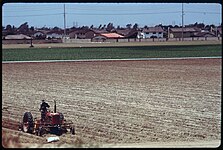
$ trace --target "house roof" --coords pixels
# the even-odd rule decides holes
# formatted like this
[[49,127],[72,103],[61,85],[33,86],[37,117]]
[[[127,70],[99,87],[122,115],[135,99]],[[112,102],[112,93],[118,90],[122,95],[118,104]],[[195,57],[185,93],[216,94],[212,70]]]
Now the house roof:
[[[194,32],[201,31],[199,29],[191,27],[187,27],[183,28],[183,31],[186,32]],[[170,31],[175,32],[182,32],[182,28],[170,28]]]
[[92,29],[75,29],[71,31],[70,30],[69,34],[76,34],[80,33],[84,34],[91,31],[95,33],[95,34],[108,33],[106,30],[102,30]]
[[158,27],[153,27],[145,28],[141,31],[144,32],[164,32],[164,31],[160,26]]
[[138,30],[133,30],[135,29],[131,30],[126,36],[125,34],[125,37],[130,38],[136,38],[138,34]]
[[105,33],[109,33],[105,30],[103,29],[98,30],[100,29],[92,29],[90,30],[97,34]]
[[121,35],[116,33],[103,33],[99,35],[106,37],[107,38],[121,38],[125,37]]
[[89,29],[75,29],[71,31],[70,30],[69,34],[76,34],[80,33],[84,34],[89,31],[91,30]]
[[32,38],[23,34],[18,34],[20,35],[8,35],[4,38],[7,39],[30,39]]
[[43,34],[45,34],[49,31],[43,30],[38,30],[34,31],[34,34],[37,33],[39,33],[39,32]]
[[133,30],[131,29],[116,29],[116,32],[121,35],[125,36],[131,32]]
[[197,37],[215,37],[215,35],[213,33],[209,32],[197,32],[199,33],[195,33],[194,36]]
[[221,26],[217,28],[217,30],[221,35],[222,33],[222,27]]
[[47,32],[48,36],[50,34],[56,33],[54,34],[60,34],[60,35],[64,34],[64,31],[63,30],[55,31],[52,30],[52,31]]

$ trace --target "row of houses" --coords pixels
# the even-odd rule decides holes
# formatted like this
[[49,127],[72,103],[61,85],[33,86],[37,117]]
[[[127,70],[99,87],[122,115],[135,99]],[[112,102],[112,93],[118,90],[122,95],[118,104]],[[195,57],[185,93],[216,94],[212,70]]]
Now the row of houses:
[[159,26],[155,27],[151,27],[140,29],[133,29],[135,28],[130,29],[126,28],[122,29],[115,29],[110,32],[104,29],[97,29],[81,28],[77,28],[64,32],[64,30],[53,30],[49,31],[43,30],[39,30],[35,31],[30,35],[29,36],[20,34],[21,35],[8,35],[2,38],[5,39],[30,39],[28,38],[37,39],[60,39],[64,38],[71,39],[89,39],[97,41],[105,41],[106,39],[110,39],[129,38],[127,39],[135,38],[139,39],[156,38],[181,38],[183,33],[183,38],[190,37],[222,37],[222,30],[221,26],[218,27],[209,31],[203,30],[199,28],[194,27],[176,28],[170,28],[169,27],[167,31],[162,28],[162,27]]

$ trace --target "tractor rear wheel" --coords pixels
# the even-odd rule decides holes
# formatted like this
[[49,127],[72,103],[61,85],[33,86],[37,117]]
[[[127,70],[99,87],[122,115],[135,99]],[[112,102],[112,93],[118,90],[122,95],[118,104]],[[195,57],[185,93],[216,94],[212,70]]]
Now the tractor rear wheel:
[[23,117],[22,130],[27,133],[32,133],[34,129],[34,123],[33,118],[31,112],[25,112]]

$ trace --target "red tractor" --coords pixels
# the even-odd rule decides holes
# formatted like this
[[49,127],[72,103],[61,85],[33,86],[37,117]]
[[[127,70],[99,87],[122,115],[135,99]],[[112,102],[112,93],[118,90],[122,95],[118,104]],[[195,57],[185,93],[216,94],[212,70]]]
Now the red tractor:
[[58,135],[60,135],[67,132],[69,128],[71,134],[75,135],[75,128],[71,125],[73,124],[72,121],[68,121],[64,119],[64,117],[62,113],[56,112],[56,103],[54,100],[55,105],[54,106],[54,112],[50,112],[48,109],[45,113],[45,119],[39,119],[35,118],[33,119],[31,112],[25,112],[23,118],[20,128],[23,132],[36,134],[37,135],[42,136],[43,134],[50,133]]

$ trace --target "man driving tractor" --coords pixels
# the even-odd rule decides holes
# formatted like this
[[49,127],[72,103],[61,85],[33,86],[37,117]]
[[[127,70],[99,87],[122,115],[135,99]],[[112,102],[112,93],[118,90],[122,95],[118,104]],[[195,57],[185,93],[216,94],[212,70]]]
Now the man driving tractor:
[[40,109],[39,109],[41,112],[41,121],[44,121],[45,119],[46,114],[47,110],[47,108],[49,108],[50,107],[48,103],[45,102],[45,100],[42,100],[42,104],[40,105]]

